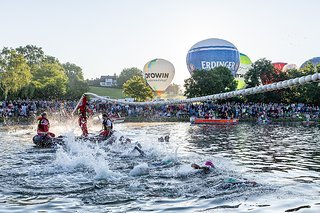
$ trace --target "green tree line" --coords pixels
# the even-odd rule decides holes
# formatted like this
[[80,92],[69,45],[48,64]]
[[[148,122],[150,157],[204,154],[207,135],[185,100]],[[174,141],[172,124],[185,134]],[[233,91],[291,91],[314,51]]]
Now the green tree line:
[[24,47],[12,48],[4,47],[0,53],[0,99],[12,99],[16,98],[29,99],[78,99],[83,93],[88,91],[89,87],[87,83],[84,79],[81,67],[68,62],[64,64],[60,63],[57,58],[45,54],[41,47],[30,45]]
[[[263,58],[253,63],[252,67],[245,75],[245,83],[247,84],[247,88],[258,86],[258,85],[282,81],[316,73],[319,73],[320,69],[320,66],[314,66],[311,62],[303,68],[299,69],[290,69],[286,71],[281,71],[274,68],[270,60]],[[320,105],[320,87],[319,83],[308,83],[310,84],[301,85],[285,89],[273,91],[268,92],[259,94],[252,95],[245,97],[245,101],[256,102],[262,102],[269,103],[267,102],[284,103],[300,103],[315,104]]]
[[[184,84],[185,90],[185,95],[189,98],[197,97],[232,91],[236,90],[236,81],[227,68],[223,67],[218,67],[211,70],[198,70],[193,73],[192,77],[186,79]],[[311,83],[300,86],[279,90],[242,97],[233,98],[226,101],[253,102],[262,102],[267,103],[271,102],[276,103],[303,103],[320,105],[320,83]],[[320,65],[316,66],[310,63],[302,69],[291,69],[284,72],[276,69],[274,67],[271,63],[271,61],[263,58],[253,63],[251,68],[245,75],[246,88],[249,88],[257,86],[291,79],[320,72]]]

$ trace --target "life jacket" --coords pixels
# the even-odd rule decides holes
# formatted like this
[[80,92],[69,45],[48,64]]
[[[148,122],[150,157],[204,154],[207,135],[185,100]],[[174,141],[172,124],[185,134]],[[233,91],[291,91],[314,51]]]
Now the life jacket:
[[39,117],[38,120],[38,126],[37,131],[40,132],[47,132],[49,131],[49,127],[50,125],[49,120],[43,117]]
[[109,120],[111,124],[110,129],[111,131],[113,128],[113,124],[111,120],[112,119],[107,118],[109,119],[104,120],[102,124],[103,124],[103,129],[105,130],[109,130],[108,126],[108,122]]

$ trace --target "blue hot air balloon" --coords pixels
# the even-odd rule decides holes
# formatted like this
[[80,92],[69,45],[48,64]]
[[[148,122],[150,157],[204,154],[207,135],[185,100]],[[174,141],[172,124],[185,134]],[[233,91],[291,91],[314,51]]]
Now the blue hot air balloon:
[[300,69],[302,69],[307,66],[307,65],[309,62],[313,64],[314,66],[318,66],[316,65],[320,64],[320,57],[315,57],[311,59],[310,59],[303,63],[300,67]]
[[188,52],[186,60],[188,69],[191,74],[197,70],[209,70],[220,66],[227,67],[235,77],[240,64],[239,53],[237,48],[231,43],[223,39],[211,38],[212,39],[207,39],[199,42],[192,46]]

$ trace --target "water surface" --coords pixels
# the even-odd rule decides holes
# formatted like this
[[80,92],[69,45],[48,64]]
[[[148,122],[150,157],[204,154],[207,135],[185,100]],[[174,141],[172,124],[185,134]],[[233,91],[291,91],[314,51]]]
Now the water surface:
[[[192,126],[187,123],[127,123],[115,125],[117,137],[124,136],[141,145],[147,156],[141,157],[138,152],[132,150],[134,145],[122,145],[118,142],[112,145],[74,141],[74,136],[80,134],[76,127],[68,125],[52,128],[56,133],[67,135],[66,146],[53,149],[38,149],[33,146],[31,139],[35,131],[32,126],[18,127],[0,127],[0,212],[139,212],[143,211],[168,212],[277,212],[289,211],[300,207],[299,212],[320,212],[320,155],[319,128],[315,127],[268,125],[242,124],[234,126]],[[216,167],[208,174],[192,169],[191,163],[201,164],[210,159]],[[238,181],[257,181],[255,186],[243,184],[229,187],[225,182],[231,178]],[[170,143],[158,142],[158,137],[170,135]],[[100,126],[92,126],[91,131],[97,131]]]

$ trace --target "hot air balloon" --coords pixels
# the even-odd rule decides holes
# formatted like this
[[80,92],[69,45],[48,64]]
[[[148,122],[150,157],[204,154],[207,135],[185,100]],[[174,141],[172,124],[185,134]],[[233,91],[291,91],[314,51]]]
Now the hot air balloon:
[[[287,66],[287,63],[283,62],[275,62],[271,64],[274,68],[274,72],[277,76],[278,75],[282,72],[283,72],[283,69],[286,64]],[[261,81],[263,85],[270,84],[276,82],[276,81],[273,76],[267,76],[264,74],[260,75]]]
[[199,42],[192,46],[188,52],[186,59],[187,67],[192,76],[193,72],[197,70],[209,70],[220,66],[227,67],[235,77],[240,64],[239,53],[237,48],[231,43],[225,40],[221,39],[214,38],[210,38]]
[[313,64],[314,66],[318,66],[316,65],[320,64],[320,57],[315,57],[311,59],[310,59],[303,63],[300,67],[300,69],[302,69],[307,66],[307,65],[309,62]]
[[295,64],[288,64],[284,66],[282,70],[284,72],[288,72],[288,70],[297,69],[298,69],[298,66]]
[[288,64],[287,63],[281,62],[274,62],[276,63],[272,63],[272,64],[276,70],[277,73],[281,72],[282,71],[283,71],[284,66]]
[[251,67],[252,62],[251,62],[250,58],[246,55],[242,53],[240,53],[240,65],[235,78],[238,82],[238,86],[237,89],[241,89],[245,87],[244,76],[248,71]]
[[145,78],[147,82],[152,89],[159,94],[165,91],[172,81],[174,77],[175,71],[174,67],[172,63],[166,60],[162,59],[154,59],[145,64],[143,71],[144,71]]

